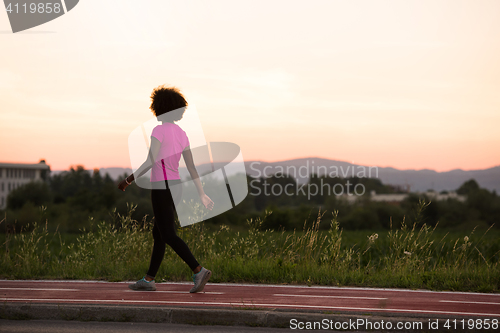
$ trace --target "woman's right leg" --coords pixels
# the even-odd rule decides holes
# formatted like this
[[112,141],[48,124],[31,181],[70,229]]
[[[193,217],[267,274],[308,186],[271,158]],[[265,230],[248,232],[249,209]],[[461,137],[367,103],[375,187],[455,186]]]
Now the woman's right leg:
[[199,264],[192,254],[189,248],[181,238],[177,236],[176,231],[174,205],[170,191],[168,188],[165,190],[161,190],[153,189],[151,193],[151,197],[154,215],[155,219],[155,223],[153,231],[154,243],[150,266],[147,275],[151,277],[155,277],[165,253],[165,244],[168,244],[188,265],[193,270],[199,266]]
[[156,275],[164,256],[166,246],[164,241],[163,241],[155,219],[153,230],[153,236],[154,242],[153,249],[151,257],[150,264],[147,274],[147,277],[154,279]]

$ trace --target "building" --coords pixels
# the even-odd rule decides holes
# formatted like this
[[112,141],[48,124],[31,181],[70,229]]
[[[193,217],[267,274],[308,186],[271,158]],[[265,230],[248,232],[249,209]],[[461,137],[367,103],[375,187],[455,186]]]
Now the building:
[[45,160],[41,160],[39,163],[35,164],[11,163],[0,163],[0,209],[5,209],[7,204],[7,198],[9,193],[14,189],[33,181],[40,181],[47,178],[50,168],[45,162]]
[[[375,191],[371,191],[369,196],[369,200],[373,202],[383,202],[398,205],[407,198],[409,197],[410,193],[381,194],[377,194]],[[452,191],[444,193],[438,193],[434,191],[428,191],[423,193],[419,192],[415,192],[414,194],[420,196],[424,195],[431,201],[442,201],[450,199],[456,200],[460,202],[465,202],[467,198],[465,195],[458,195],[456,192]],[[359,196],[355,195],[349,196],[344,194],[340,197],[350,204],[354,204],[364,196]]]
[[385,202],[394,204],[398,204],[407,198],[409,195],[408,193],[392,194],[378,194],[374,191],[371,191],[370,196],[370,200],[376,202]]
[[465,202],[467,200],[467,196],[458,194],[454,191],[450,191],[446,192],[438,193],[435,191],[428,191],[424,193],[430,200],[442,201],[443,200],[454,199],[461,202]]
[[[438,193],[434,191],[428,191],[423,193],[417,192],[416,195],[425,195],[429,200],[434,201],[444,201],[449,199],[453,199],[462,202],[466,201],[467,197],[463,195],[458,195],[456,192],[452,191],[444,193]],[[370,200],[378,202],[386,202],[393,203],[397,204],[401,202],[410,195],[406,193],[402,194],[377,194],[374,190],[370,194]]]

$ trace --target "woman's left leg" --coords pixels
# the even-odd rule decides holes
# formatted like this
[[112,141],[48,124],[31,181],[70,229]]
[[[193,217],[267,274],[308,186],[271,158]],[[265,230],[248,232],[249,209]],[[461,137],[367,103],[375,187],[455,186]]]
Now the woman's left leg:
[[[155,220],[155,227],[158,231],[162,242],[168,244],[186,263],[194,271],[199,265],[198,261],[196,260],[186,243],[176,234],[175,215],[175,209],[173,200],[169,188],[165,190],[152,190],[152,201]],[[155,244],[158,242],[155,238]]]

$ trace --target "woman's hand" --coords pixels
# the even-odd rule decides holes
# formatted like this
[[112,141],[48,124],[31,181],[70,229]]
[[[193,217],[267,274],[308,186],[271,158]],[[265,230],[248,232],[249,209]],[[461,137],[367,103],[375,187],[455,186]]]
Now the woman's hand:
[[127,178],[123,180],[119,183],[118,188],[119,189],[123,191],[125,191],[125,190],[131,183],[127,181]]
[[203,204],[207,209],[212,210],[214,206],[214,202],[205,194],[203,194],[200,198]]

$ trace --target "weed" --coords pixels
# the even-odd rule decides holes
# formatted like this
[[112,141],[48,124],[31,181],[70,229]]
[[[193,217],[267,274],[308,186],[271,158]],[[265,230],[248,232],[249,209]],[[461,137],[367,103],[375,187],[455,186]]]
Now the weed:
[[[338,212],[333,212],[328,231],[321,231],[320,224],[324,213],[320,213],[312,226],[291,232],[263,230],[265,217],[247,220],[247,231],[234,231],[224,225],[212,232],[203,222],[179,229],[178,233],[187,244],[197,259],[214,272],[212,282],[237,282],[316,285],[390,287],[491,292],[499,292],[500,270],[500,245],[498,241],[498,232],[490,228],[480,237],[473,232],[467,235],[438,234],[437,230],[422,223],[420,216],[428,203],[421,201],[414,224],[403,218],[400,228],[388,231],[379,231],[375,233],[353,232],[344,234],[337,220]],[[148,266],[152,245],[151,225],[146,218],[139,222],[131,218],[136,206],[130,206],[126,216],[112,211],[113,224],[91,220],[91,227],[72,240],[57,232],[49,234],[47,226],[34,223],[18,233],[13,232],[2,236],[6,240],[0,248],[0,278],[32,279],[39,278],[89,279],[115,281],[134,280],[143,275]],[[188,281],[191,273],[188,267],[168,246],[163,263],[157,275],[157,281]]]

